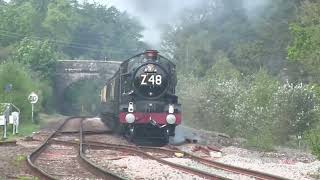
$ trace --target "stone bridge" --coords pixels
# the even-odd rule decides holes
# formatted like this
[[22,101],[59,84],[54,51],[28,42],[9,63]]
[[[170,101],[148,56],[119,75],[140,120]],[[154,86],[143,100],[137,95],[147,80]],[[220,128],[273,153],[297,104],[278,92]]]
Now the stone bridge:
[[56,102],[61,111],[65,108],[63,106],[64,96],[65,90],[71,85],[76,82],[82,80],[93,79],[91,80],[103,79],[107,80],[113,76],[120,66],[121,62],[117,61],[109,61],[87,60],[58,60],[56,68],[55,81],[55,85],[54,89]]

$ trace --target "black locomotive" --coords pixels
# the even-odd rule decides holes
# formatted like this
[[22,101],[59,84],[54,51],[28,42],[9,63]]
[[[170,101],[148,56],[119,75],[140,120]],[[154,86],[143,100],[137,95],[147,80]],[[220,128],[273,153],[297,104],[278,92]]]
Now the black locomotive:
[[175,127],[181,123],[181,106],[178,102],[178,98],[175,94],[175,89],[177,82],[175,67],[173,63],[166,58],[162,56],[155,50],[148,50],[143,53],[134,56],[125,61],[121,64],[119,69],[116,73],[106,84],[101,91],[101,103],[102,107],[101,114],[101,119],[114,131],[123,134],[131,140],[136,142],[140,140],[153,142],[154,141],[160,141],[166,144],[169,140],[169,136],[175,136]]

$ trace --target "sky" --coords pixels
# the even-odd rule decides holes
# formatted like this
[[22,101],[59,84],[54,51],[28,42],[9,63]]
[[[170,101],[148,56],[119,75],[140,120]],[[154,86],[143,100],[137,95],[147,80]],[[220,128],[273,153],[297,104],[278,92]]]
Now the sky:
[[[86,0],[89,2],[94,2],[99,3],[110,6],[114,6],[121,11],[126,11],[129,15],[138,19],[144,28],[142,35],[144,36],[142,40],[148,44],[155,49],[159,49],[161,42],[161,34],[163,25],[168,24],[174,24],[178,19],[181,12],[186,9],[190,9],[198,7],[203,2],[208,0]],[[247,9],[248,17],[253,19],[258,16],[261,7],[267,4],[268,0],[261,0],[257,1],[249,0],[244,0],[244,7]]]
[[100,3],[106,5],[112,5],[121,11],[126,11],[129,15],[138,19],[141,23],[145,30],[142,32],[143,38],[142,40],[148,44],[153,48],[159,48],[161,41],[161,27],[166,24],[170,24],[177,20],[179,13],[185,9],[195,7],[203,0],[189,0],[185,1],[179,0],[88,0],[88,2],[95,2]]

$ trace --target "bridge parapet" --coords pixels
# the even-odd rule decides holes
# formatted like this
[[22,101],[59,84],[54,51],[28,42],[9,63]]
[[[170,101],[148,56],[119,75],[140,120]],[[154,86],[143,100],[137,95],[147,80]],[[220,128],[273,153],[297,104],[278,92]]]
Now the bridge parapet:
[[56,69],[56,73],[79,73],[84,72],[88,73],[92,72],[93,73],[97,73],[101,72],[102,73],[107,72],[111,69],[117,68],[115,69],[117,69],[122,62],[118,61],[107,61],[89,60],[58,60],[57,66]]

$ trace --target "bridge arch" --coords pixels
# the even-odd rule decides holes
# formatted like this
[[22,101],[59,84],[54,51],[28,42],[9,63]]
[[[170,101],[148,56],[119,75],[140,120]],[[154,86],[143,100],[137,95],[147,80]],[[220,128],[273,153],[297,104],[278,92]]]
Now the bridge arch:
[[61,113],[67,108],[64,102],[64,98],[65,90],[71,85],[78,81],[87,80],[104,80],[106,81],[113,76],[120,66],[121,62],[117,61],[108,61],[86,60],[59,60],[56,66],[56,71],[54,81],[54,88],[56,104]]

